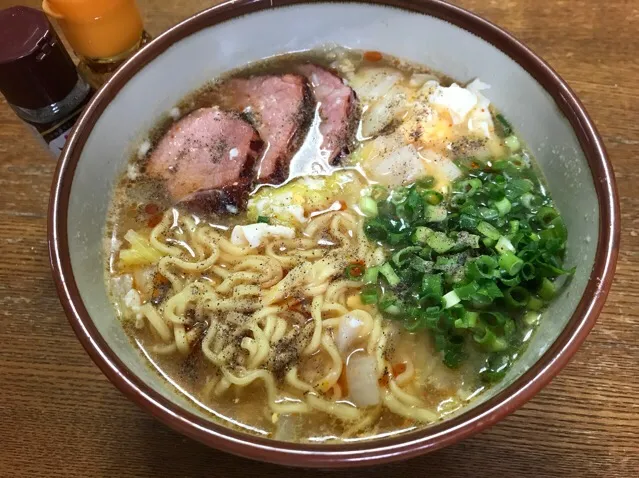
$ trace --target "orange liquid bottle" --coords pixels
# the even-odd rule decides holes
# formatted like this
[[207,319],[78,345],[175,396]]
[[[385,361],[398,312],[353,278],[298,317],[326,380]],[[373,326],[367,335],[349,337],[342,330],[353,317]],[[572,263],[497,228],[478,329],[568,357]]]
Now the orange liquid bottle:
[[72,48],[80,59],[79,69],[93,86],[97,88],[103,84],[120,65],[150,39],[144,28],[140,13],[134,0],[43,0],[43,10],[57,21]]

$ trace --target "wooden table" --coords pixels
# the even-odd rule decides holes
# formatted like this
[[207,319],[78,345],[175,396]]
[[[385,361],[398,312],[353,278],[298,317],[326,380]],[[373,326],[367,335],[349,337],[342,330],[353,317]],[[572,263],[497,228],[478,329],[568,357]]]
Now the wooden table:
[[[568,81],[582,99],[605,139],[618,179],[622,213],[622,244],[616,279],[606,307],[590,337],[567,368],[545,390],[515,414],[489,430],[450,448],[403,463],[358,471],[334,472],[332,476],[396,476],[523,477],[592,476],[639,477],[639,286],[639,172],[639,93],[636,85],[639,78],[639,5],[638,1],[551,0],[465,0],[458,3],[507,28],[548,61]],[[298,476],[300,471],[251,462],[209,449],[170,430],[130,403],[108,382],[80,347],[61,309],[50,274],[46,236],[46,217],[49,188],[55,164],[28,134],[3,100],[0,104],[0,477],[54,477],[247,476],[248,466],[259,477]],[[140,0],[149,32],[153,35],[214,2],[203,0]],[[40,1],[19,2],[0,0],[0,9],[20,2],[36,6]],[[305,478],[324,476],[327,472],[304,471]]]

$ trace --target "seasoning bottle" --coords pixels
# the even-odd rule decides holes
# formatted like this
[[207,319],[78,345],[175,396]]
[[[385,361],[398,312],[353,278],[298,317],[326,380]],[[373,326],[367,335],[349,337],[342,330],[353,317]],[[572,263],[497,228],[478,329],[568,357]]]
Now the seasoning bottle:
[[80,60],[78,68],[94,88],[98,88],[107,81],[119,66],[150,40],[150,36],[144,31],[142,18],[134,0],[43,0],[42,7],[49,16],[56,19],[70,45]]
[[51,152],[58,158],[69,133],[81,111],[92,95],[93,91],[90,86],[78,73],[74,64],[44,13],[38,10],[21,6],[0,10],[0,91],[18,116],[43,138]]

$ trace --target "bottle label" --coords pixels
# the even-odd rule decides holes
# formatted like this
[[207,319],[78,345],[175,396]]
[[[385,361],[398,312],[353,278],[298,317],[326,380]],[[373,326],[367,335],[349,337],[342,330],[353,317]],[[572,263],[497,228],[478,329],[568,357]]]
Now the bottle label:
[[49,149],[56,158],[59,157],[66,143],[66,141],[81,110],[79,110],[72,115],[48,130],[40,133],[47,144]]
[[67,138],[70,133],[72,128],[67,129],[69,130],[64,131],[61,135],[54,139],[48,142],[48,147],[51,152],[57,157],[59,157],[66,143]]

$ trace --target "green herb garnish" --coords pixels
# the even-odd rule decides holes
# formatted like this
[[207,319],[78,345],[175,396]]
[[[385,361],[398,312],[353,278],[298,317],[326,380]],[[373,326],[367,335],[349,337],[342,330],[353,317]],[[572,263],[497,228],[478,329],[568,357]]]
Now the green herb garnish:
[[[539,313],[557,293],[556,277],[574,274],[574,269],[564,269],[563,262],[567,237],[565,224],[537,176],[520,157],[515,156],[478,168],[467,168],[464,176],[453,183],[450,193],[445,196],[431,189],[435,181],[425,178],[410,186],[384,190],[377,186],[374,195],[366,198],[363,209],[368,213],[365,228],[366,237],[390,249],[390,261],[363,274],[366,285],[360,296],[365,304],[376,304],[386,317],[403,322],[409,331],[428,330],[433,336],[436,347],[448,367],[458,367],[468,355],[468,347],[473,346],[486,353],[486,361],[480,373],[482,379],[489,382],[501,379],[522,347],[525,333],[539,319]],[[498,114],[498,120],[505,136],[513,135],[510,125]]]

